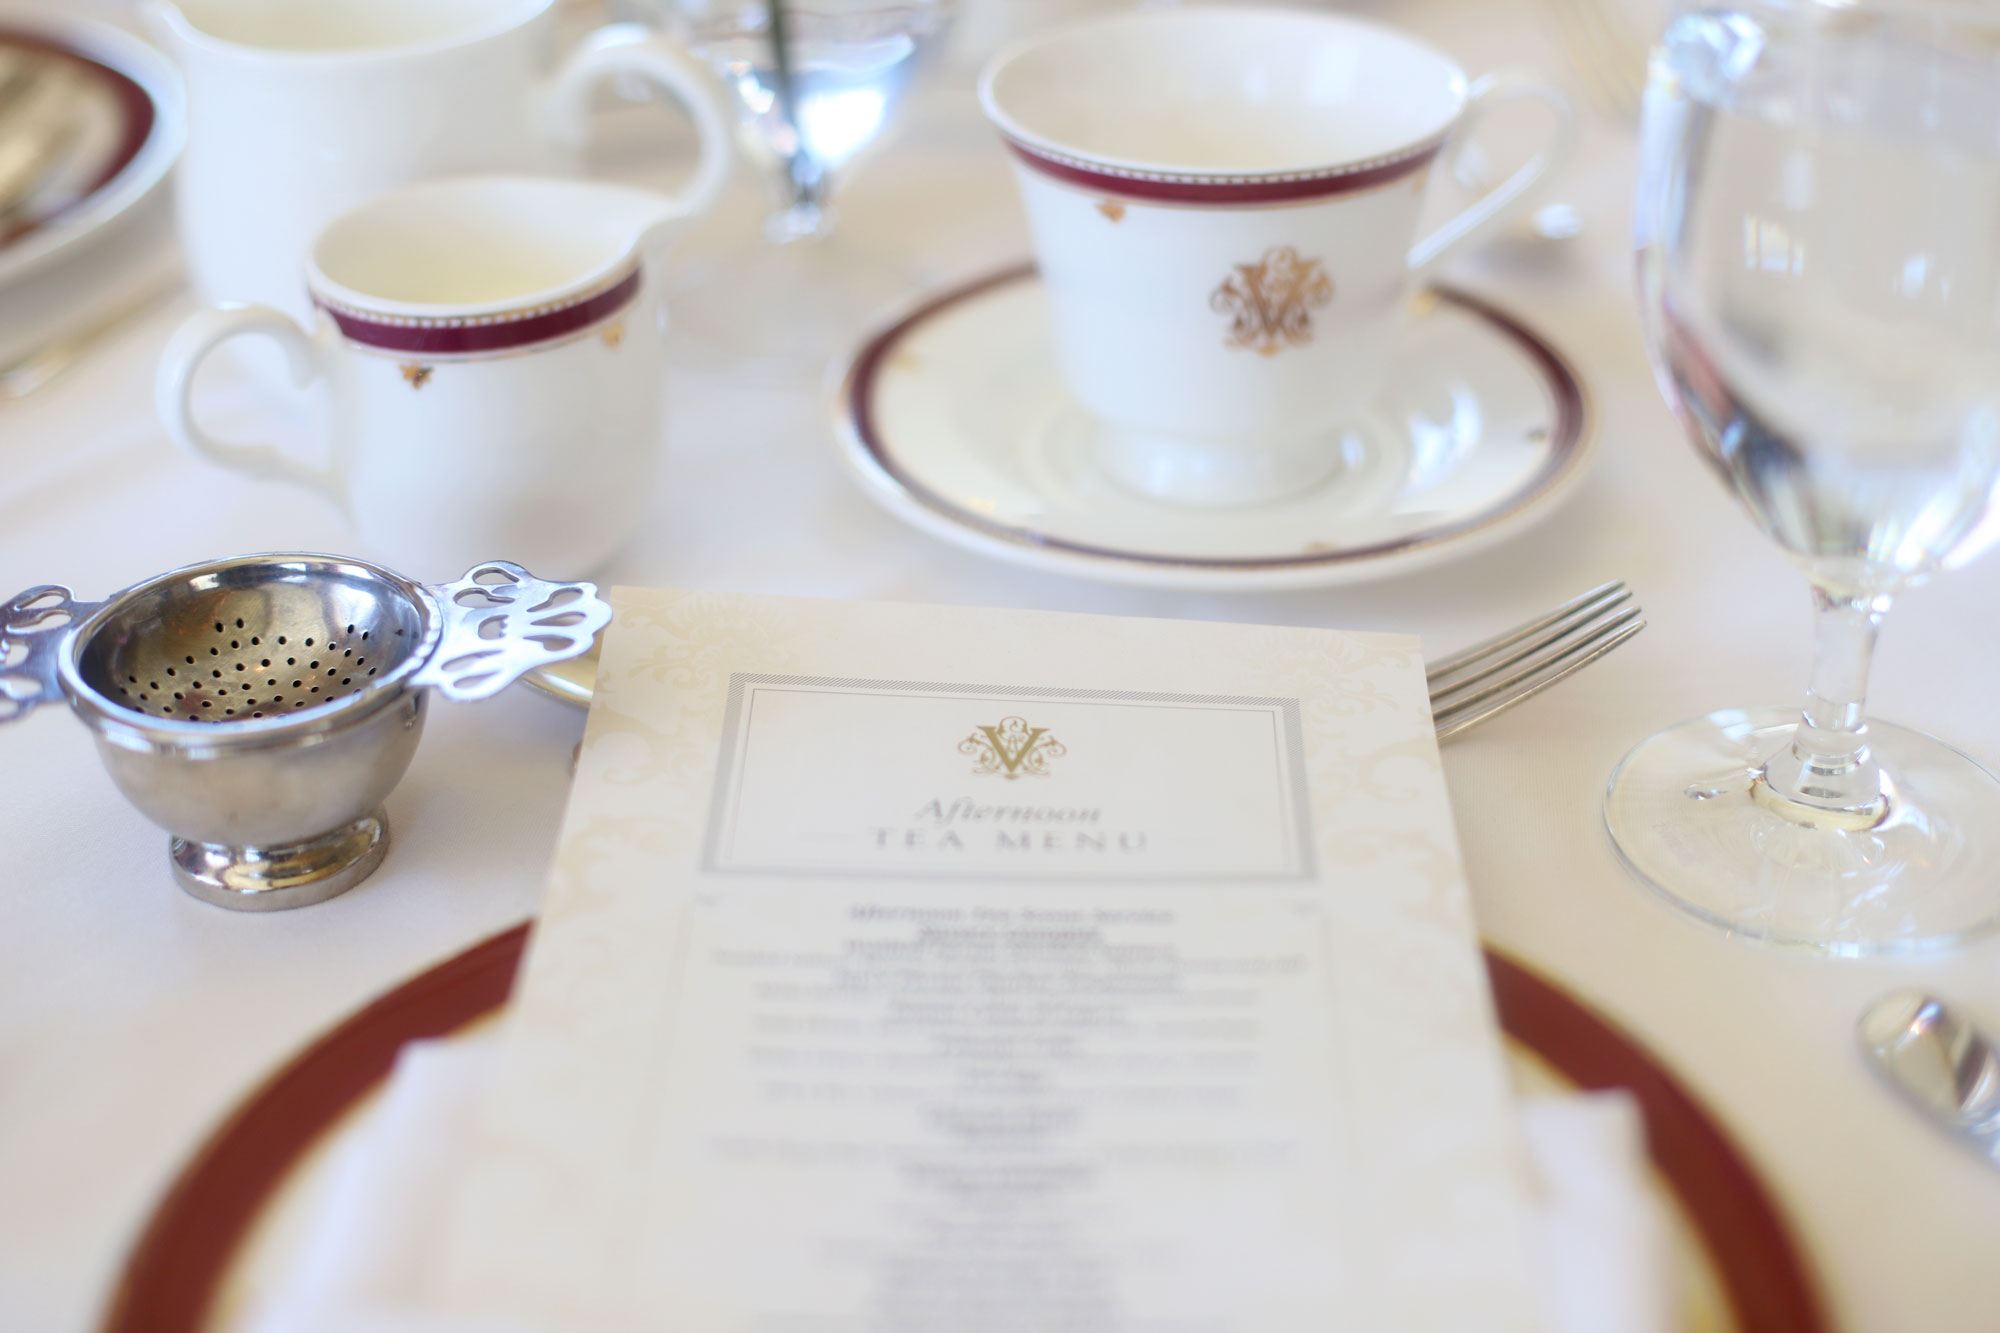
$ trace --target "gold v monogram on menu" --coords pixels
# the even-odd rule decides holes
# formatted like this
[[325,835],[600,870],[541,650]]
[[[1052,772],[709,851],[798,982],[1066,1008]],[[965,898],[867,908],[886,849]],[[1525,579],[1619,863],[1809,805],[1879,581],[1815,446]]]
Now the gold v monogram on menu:
[[1007,716],[995,725],[982,725],[958,744],[959,751],[974,758],[973,772],[978,775],[999,774],[1010,781],[1025,775],[1048,776],[1048,761],[1066,754],[1066,749],[1046,728],[1032,727],[1020,716]]
[[1310,311],[1324,306],[1331,300],[1334,285],[1318,259],[1302,258],[1293,247],[1281,246],[1269,248],[1257,262],[1236,265],[1231,275],[1211,294],[1211,307],[1231,317],[1225,345],[1255,350],[1261,355],[1272,356],[1287,347],[1310,343],[1313,332]]

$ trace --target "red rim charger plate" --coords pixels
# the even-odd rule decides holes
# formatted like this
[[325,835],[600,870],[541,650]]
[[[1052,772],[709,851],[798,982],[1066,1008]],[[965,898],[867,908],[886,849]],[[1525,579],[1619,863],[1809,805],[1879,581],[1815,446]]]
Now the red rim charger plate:
[[[466,950],[377,998],[318,1039],[247,1097],[198,1150],[155,1209],[123,1266],[103,1333],[198,1333],[226,1274],[263,1207],[312,1146],[391,1072],[399,1048],[409,1040],[443,1036],[501,1008],[509,998],[532,923],[524,922]],[[1626,1088],[1643,1111],[1650,1154],[1698,1231],[1738,1327],[1749,1333],[1821,1333],[1829,1328],[1813,1283],[1770,1194],[1717,1122],[1656,1059],[1576,1000],[1528,968],[1489,949],[1484,956],[1502,1029],[1583,1090]]]

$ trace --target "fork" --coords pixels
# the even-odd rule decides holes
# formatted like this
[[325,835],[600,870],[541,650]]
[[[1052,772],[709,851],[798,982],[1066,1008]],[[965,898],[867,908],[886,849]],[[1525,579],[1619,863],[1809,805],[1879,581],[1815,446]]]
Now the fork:
[[183,290],[183,281],[177,268],[170,273],[151,277],[138,291],[80,326],[60,333],[8,360],[0,361],[0,411],[38,391],[73,367],[94,345],[129,322]]
[[1632,119],[1640,109],[1646,78],[1647,37],[1624,12],[1606,6],[1618,0],[1544,0],[1543,11],[1554,24],[1568,61],[1584,83],[1587,95],[1603,110],[1616,117]]
[[1437,738],[1444,741],[1530,698],[1618,647],[1645,627],[1640,610],[1623,580],[1602,585],[1530,622],[1429,664],[1426,673]]

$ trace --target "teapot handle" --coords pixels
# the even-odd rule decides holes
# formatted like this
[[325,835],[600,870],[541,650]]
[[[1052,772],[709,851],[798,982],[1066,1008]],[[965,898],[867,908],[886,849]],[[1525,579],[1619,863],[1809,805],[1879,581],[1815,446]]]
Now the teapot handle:
[[494,560],[476,566],[455,582],[427,587],[442,614],[443,634],[433,655],[409,681],[413,688],[432,686],[454,702],[490,698],[531,669],[582,655],[613,616],[592,582],[551,582],[538,579],[520,565]]
[[77,602],[68,587],[43,585],[24,590],[0,606],[0,724],[13,721],[61,695],[58,664],[69,630],[103,604]]
[[710,209],[728,181],[734,154],[730,123],[712,78],[672,43],[637,23],[616,23],[595,30],[557,71],[549,95],[548,109],[555,138],[567,146],[579,150],[590,136],[591,94],[603,80],[620,75],[633,75],[655,86],[681,105],[695,124],[699,157],[689,182],[670,199],[675,214],[686,219]]

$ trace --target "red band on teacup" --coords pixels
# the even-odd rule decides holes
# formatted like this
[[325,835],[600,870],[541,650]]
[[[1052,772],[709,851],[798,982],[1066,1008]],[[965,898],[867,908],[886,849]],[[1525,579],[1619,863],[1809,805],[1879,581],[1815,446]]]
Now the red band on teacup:
[[1139,200],[1189,205],[1236,206],[1315,200],[1373,188],[1425,170],[1440,150],[1443,141],[1429,143],[1402,155],[1321,172],[1226,176],[1160,173],[1102,165],[1046,152],[1009,138],[1006,142],[1019,159],[1037,172],[1093,192],[1112,194]]
[[347,340],[386,351],[434,356],[479,354],[511,350],[557,339],[584,329],[617,313],[635,298],[642,276],[637,267],[621,278],[604,286],[558,303],[480,316],[388,316],[333,303],[316,292],[311,295],[315,304],[327,312]]

